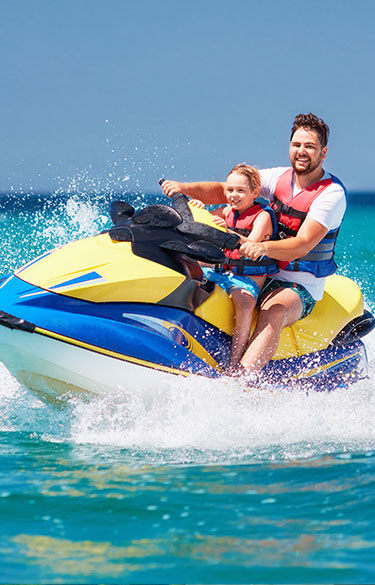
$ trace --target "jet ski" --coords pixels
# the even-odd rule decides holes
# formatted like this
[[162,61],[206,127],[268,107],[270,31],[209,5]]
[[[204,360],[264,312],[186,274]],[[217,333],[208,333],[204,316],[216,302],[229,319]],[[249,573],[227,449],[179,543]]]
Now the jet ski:
[[[158,379],[169,382],[177,377],[195,376],[199,381],[202,377],[226,381],[225,370],[229,362],[234,315],[231,299],[222,289],[204,278],[200,263],[216,265],[225,261],[223,250],[238,247],[238,236],[219,228],[206,210],[192,206],[183,194],[173,196],[173,206],[154,204],[137,211],[126,201],[114,201],[111,205],[112,228],[95,236],[78,240],[43,254],[0,281],[0,359],[18,381],[46,400],[53,401],[72,395],[100,395],[115,389],[140,385],[151,388]],[[299,386],[322,390],[346,386],[366,375],[367,359],[363,338],[375,325],[374,317],[365,310],[361,291],[353,281],[343,276],[334,275],[327,278],[324,296],[308,317],[283,330],[276,354],[262,372],[262,377],[274,384],[290,388]]]

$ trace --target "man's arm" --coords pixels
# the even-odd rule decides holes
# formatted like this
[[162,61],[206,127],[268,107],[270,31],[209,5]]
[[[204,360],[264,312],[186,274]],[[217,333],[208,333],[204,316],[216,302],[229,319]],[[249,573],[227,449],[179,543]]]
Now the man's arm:
[[162,183],[162,188],[165,194],[169,197],[177,193],[182,193],[192,198],[200,200],[205,204],[218,204],[227,203],[225,195],[225,183],[215,182],[205,182],[185,183],[167,180]]
[[296,236],[280,240],[276,240],[261,242],[247,242],[241,245],[240,250],[240,254],[254,260],[262,256],[268,256],[277,260],[284,261],[291,261],[295,259],[303,257],[307,254],[324,238],[329,230],[316,221],[307,218],[302,225]]

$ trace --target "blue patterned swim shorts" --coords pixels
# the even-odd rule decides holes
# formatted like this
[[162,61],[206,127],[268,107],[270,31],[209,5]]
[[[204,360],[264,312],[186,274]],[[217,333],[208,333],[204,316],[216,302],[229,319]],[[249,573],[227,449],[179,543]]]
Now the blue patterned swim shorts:
[[203,274],[209,281],[217,284],[229,294],[234,288],[244,289],[249,292],[257,299],[260,291],[257,283],[249,276],[242,276],[234,273],[230,270],[216,272],[215,269],[208,267],[202,267]]
[[273,279],[267,279],[263,288],[262,289],[262,294],[259,300],[260,302],[264,294],[268,294],[270,292],[279,288],[292,288],[296,292],[300,299],[302,303],[302,314],[300,318],[302,319],[308,316],[311,312],[314,307],[316,302],[311,295],[303,285],[298,284],[290,282]]

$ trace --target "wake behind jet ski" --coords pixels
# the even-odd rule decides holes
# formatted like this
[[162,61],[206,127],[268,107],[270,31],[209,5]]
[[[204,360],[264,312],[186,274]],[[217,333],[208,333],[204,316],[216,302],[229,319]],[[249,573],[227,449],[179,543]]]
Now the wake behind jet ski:
[[[156,379],[171,380],[171,375],[220,378],[228,365],[234,321],[233,307],[229,296],[219,287],[205,281],[198,261],[214,264],[224,262],[223,249],[234,249],[238,244],[238,236],[219,229],[205,210],[190,207],[184,195],[174,196],[173,208],[163,205],[152,205],[138,211],[125,201],[113,202],[111,208],[112,228],[96,236],[80,240],[43,254],[0,282],[0,355],[3,362],[17,379],[44,398],[51,400],[63,394],[88,393],[100,394],[125,386],[129,389],[134,385],[151,386]],[[287,385],[297,381],[318,389],[325,389],[352,382],[366,374],[366,350],[361,338],[374,327],[374,318],[364,308],[360,288],[348,278],[334,275],[328,278],[323,300],[317,303],[311,315],[283,331],[276,355],[262,372],[267,379]]]

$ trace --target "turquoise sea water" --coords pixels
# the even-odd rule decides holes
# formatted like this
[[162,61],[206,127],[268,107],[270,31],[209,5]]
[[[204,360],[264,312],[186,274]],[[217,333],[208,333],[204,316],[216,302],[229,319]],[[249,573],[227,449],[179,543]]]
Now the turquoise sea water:
[[[0,583],[373,583],[375,571],[375,334],[368,335],[369,378],[346,390],[306,395],[298,393],[236,392],[235,386],[224,392],[210,381],[172,380],[168,385],[139,388],[124,388],[130,397],[124,405],[120,393],[86,403],[75,400],[62,410],[44,404],[20,386],[0,363]],[[0,273],[10,272],[43,251],[77,238],[96,233],[109,225],[109,196],[55,194],[42,196],[0,196]],[[352,194],[337,248],[338,271],[355,279],[361,285],[368,308],[375,311],[375,194]],[[159,199],[155,196],[128,196],[137,207]]]

